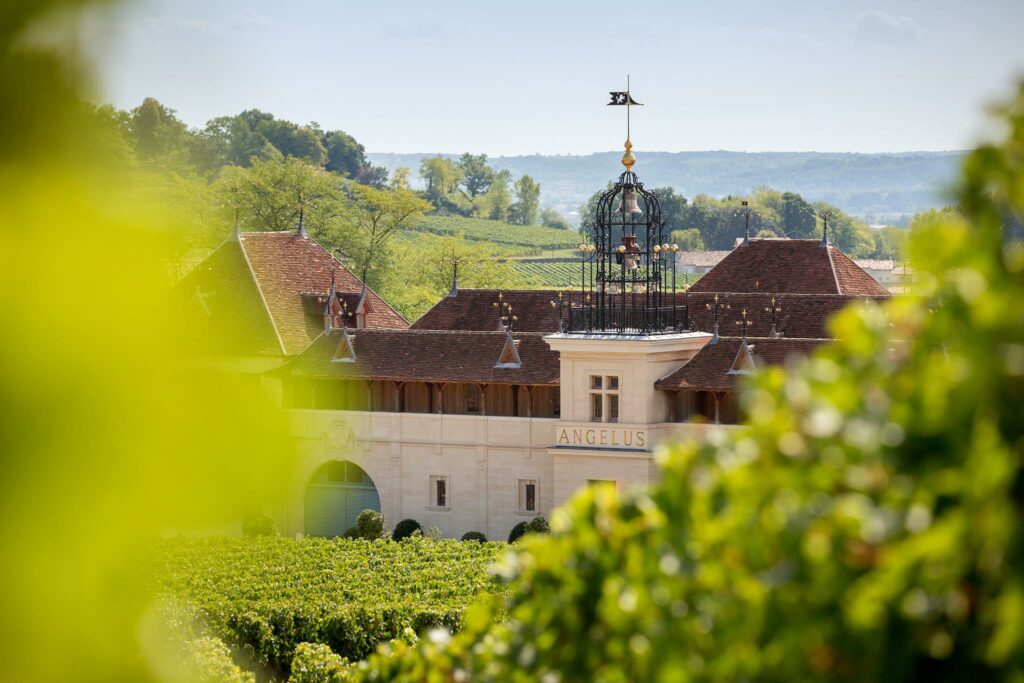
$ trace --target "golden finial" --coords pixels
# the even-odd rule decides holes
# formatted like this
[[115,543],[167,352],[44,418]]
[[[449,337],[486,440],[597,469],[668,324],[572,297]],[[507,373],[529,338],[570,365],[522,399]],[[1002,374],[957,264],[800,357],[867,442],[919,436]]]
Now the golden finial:
[[628,172],[630,171],[636,160],[635,156],[632,151],[633,144],[628,137],[625,143],[625,152],[621,160],[622,163]]

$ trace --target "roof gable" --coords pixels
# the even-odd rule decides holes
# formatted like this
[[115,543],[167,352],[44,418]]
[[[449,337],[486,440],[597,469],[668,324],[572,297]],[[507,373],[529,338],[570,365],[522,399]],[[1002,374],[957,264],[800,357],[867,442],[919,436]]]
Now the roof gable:
[[751,374],[757,367],[752,354],[753,347],[749,345],[745,336],[741,342],[738,350],[728,374]]
[[510,331],[507,337],[503,348],[499,357],[498,362],[495,366],[497,368],[518,368],[522,366],[522,361],[519,352],[520,341],[514,339]]
[[346,327],[342,327],[339,342],[332,359],[333,362],[356,362],[356,355],[351,338]]

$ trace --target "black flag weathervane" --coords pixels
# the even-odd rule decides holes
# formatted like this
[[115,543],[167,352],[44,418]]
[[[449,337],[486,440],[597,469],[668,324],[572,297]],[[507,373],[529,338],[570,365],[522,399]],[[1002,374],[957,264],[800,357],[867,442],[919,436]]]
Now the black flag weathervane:
[[635,157],[632,152],[632,145],[630,131],[630,106],[644,106],[640,103],[635,101],[631,96],[629,88],[630,86],[630,78],[627,74],[627,91],[610,91],[610,100],[606,106],[626,106],[627,110],[627,139],[625,145],[626,152],[622,160],[623,164],[629,172],[635,162]]

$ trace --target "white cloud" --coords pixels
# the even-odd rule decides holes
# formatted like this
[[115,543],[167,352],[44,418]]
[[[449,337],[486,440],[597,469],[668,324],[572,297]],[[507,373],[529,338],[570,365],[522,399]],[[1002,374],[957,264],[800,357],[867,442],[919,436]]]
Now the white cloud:
[[921,28],[912,18],[903,16],[899,17],[875,10],[863,12],[845,31],[858,41],[872,44],[885,45],[912,42],[916,41],[921,33]]

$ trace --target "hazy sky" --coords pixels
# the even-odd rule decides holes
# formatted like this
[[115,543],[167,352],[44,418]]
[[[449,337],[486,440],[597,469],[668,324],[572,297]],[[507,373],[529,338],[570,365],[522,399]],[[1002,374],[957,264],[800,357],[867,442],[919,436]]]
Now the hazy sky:
[[634,98],[646,106],[634,109],[633,134],[636,150],[737,150],[898,151],[960,149],[971,145],[983,130],[983,107],[1008,91],[1014,78],[1024,77],[1024,0],[861,0],[673,2],[515,1],[324,1],[143,0],[89,20],[84,37],[99,61],[101,99],[128,108],[153,95],[192,125],[254,107],[297,122],[317,121],[327,129],[346,129],[372,152],[587,153],[621,148],[624,134],[623,108],[605,107],[608,90],[624,89],[626,73],[632,74]]

